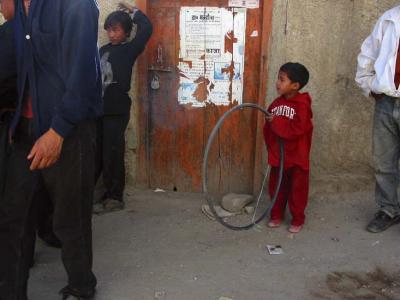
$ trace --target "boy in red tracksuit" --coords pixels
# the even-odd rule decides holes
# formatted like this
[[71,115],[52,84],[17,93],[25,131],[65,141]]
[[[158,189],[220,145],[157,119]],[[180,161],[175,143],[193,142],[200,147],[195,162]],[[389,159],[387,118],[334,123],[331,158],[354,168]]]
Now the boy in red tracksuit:
[[269,184],[269,190],[271,197],[275,194],[276,187],[278,182],[279,172],[280,152],[279,140],[284,141],[284,169],[281,187],[275,204],[271,211],[271,215],[268,226],[275,229],[281,225],[285,214],[286,202],[292,215],[292,220],[289,229],[290,232],[297,233],[301,230],[305,220],[305,216],[304,212],[308,201],[309,179],[309,156],[310,152],[313,128],[312,120],[311,99],[309,93],[300,93],[300,90],[308,83],[309,77],[309,72],[304,66],[298,63],[286,63],[280,69],[276,85],[277,90],[279,97],[273,101],[267,110],[272,114],[267,119],[264,129],[264,136],[268,153],[268,162],[271,167],[271,172]]

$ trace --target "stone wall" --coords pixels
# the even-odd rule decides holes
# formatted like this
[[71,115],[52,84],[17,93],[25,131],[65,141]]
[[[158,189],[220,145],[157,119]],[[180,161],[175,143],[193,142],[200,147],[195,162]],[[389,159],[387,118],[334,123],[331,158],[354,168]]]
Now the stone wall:
[[311,73],[310,84],[304,89],[310,92],[313,98],[314,123],[315,127],[312,154],[312,177],[314,190],[344,191],[364,188],[371,185],[373,174],[373,167],[371,159],[371,139],[373,100],[364,98],[354,82],[357,56],[362,42],[369,34],[378,17],[386,10],[399,4],[394,0],[274,0],[272,36],[270,42],[269,63],[268,104],[276,97],[275,78],[281,64],[288,61],[296,61],[305,64]]

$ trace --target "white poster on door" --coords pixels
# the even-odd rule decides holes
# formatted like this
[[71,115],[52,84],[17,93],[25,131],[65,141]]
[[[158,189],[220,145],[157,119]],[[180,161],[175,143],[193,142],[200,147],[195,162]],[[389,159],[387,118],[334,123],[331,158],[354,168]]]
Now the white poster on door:
[[222,16],[222,9],[213,9],[197,7],[198,8],[182,8],[181,15],[180,31],[181,41],[181,58],[186,59],[197,59],[206,54],[209,56],[220,56],[222,47],[224,42],[222,32],[223,21]]
[[229,0],[229,7],[242,7],[246,8],[253,9],[259,8],[259,0]]
[[246,8],[233,8],[229,9],[212,7],[182,7],[180,14],[180,51],[179,55],[180,61],[178,66],[180,73],[180,84],[178,94],[178,100],[180,104],[190,105],[194,107],[203,107],[209,104],[221,105],[242,104],[245,45],[246,19]]

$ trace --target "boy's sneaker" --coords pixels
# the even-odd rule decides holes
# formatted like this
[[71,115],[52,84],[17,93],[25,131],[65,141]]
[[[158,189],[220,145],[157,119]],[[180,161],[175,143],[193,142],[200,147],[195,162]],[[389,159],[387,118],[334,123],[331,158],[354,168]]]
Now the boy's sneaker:
[[109,198],[104,201],[103,205],[105,212],[110,212],[122,210],[124,209],[125,205],[123,201],[113,199]]
[[70,287],[71,286],[67,286],[62,289],[61,289],[59,293],[62,295],[62,300],[89,300],[94,299],[95,294],[95,290],[88,290],[84,292],[82,292]]
[[302,229],[303,226],[301,225],[290,225],[288,229],[289,232],[292,233],[299,233]]
[[107,198],[102,202],[97,203],[93,205],[93,214],[100,215],[108,213],[117,211],[122,210],[124,209],[125,205],[123,201],[116,200],[111,198]]
[[38,236],[47,246],[60,249],[62,248],[62,246],[61,242],[58,238],[54,233],[55,232],[41,233],[39,231]]
[[103,202],[98,202],[93,205],[93,212],[92,210],[93,214],[94,214],[98,215],[104,213],[104,207]]
[[269,226],[267,227],[273,228],[277,228],[281,226],[282,222],[283,221],[276,219],[278,220],[270,220],[267,225]]
[[380,211],[375,214],[375,215],[374,219],[369,223],[366,230],[372,233],[377,233],[382,232],[389,228],[391,226],[400,222],[400,216],[396,216],[392,218],[384,212]]

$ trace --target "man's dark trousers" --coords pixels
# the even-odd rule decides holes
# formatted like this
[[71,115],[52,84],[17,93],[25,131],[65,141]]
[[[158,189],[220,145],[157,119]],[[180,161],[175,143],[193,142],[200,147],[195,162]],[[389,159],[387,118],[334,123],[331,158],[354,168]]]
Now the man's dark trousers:
[[[0,195],[3,192],[6,175],[6,168],[4,167],[7,161],[9,147],[8,146],[8,139],[9,123],[12,117],[11,113],[5,112],[7,113],[2,113],[0,110]],[[0,202],[2,197],[0,196],[0,200]]]
[[1,200],[0,217],[0,299],[13,300],[26,299],[26,287],[29,271],[29,254],[24,253],[29,238],[26,230],[28,222],[33,219],[29,214],[34,212],[32,204],[33,195],[38,188],[38,184],[44,184],[54,202],[54,231],[62,243],[62,260],[68,275],[68,286],[85,294],[96,287],[96,279],[92,271],[92,244],[91,213],[94,185],[95,127],[95,121],[85,121],[76,126],[71,133],[64,141],[60,158],[52,167],[39,171],[29,171],[30,162],[27,157],[36,139],[33,133],[33,126],[32,121],[23,118],[17,128],[8,162],[4,196]]

